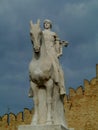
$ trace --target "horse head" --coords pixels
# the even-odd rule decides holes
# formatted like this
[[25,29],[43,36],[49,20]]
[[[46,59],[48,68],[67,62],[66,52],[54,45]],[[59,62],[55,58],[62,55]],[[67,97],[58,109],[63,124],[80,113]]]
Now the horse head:
[[37,20],[37,23],[35,24],[34,25],[32,21],[30,21],[30,35],[32,43],[34,48],[34,52],[37,53],[41,52],[40,51],[41,41],[42,31],[40,27],[40,20]]

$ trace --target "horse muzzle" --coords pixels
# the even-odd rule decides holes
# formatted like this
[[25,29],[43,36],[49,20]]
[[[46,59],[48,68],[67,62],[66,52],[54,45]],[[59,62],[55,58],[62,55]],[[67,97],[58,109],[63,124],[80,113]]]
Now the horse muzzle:
[[39,46],[35,46],[34,49],[35,54],[36,53],[40,52],[40,47]]

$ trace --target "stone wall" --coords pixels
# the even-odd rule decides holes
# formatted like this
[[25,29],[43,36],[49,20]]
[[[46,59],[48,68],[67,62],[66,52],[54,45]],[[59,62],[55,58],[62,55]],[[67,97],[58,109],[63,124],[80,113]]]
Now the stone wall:
[[6,114],[2,117],[0,119],[0,130],[19,130],[17,129],[19,125],[26,124],[30,124],[32,117],[34,111],[32,110],[27,109],[29,108],[24,108],[24,111],[22,112],[20,112],[16,115],[12,113]]
[[70,92],[69,96],[65,97],[64,102],[65,102],[64,106],[65,106],[66,113],[65,113],[68,120],[68,126],[73,127],[71,128],[75,128],[75,130],[98,130],[98,82],[96,82],[96,78],[93,79],[89,82],[88,80],[84,80],[84,91],[83,89],[80,85],[76,91],[74,89],[70,88]]
[[[76,129],[74,130],[98,130],[98,65],[96,65],[96,77],[91,80],[92,81],[84,80],[84,87],[80,86],[75,90],[72,88],[69,89],[69,95],[67,95],[64,97],[64,101],[65,115],[67,119],[68,125],[69,127],[74,128]],[[18,125],[26,124],[30,124],[34,111],[35,110],[30,110],[26,108],[25,108],[23,112],[21,112],[16,115],[12,113],[8,114],[3,115],[5,116],[0,117],[0,130],[17,130]]]

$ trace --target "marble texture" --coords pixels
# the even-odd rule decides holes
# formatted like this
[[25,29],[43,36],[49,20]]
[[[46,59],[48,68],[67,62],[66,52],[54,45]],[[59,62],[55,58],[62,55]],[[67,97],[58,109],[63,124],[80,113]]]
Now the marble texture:
[[29,97],[31,97],[33,98],[35,110],[34,115],[32,120],[31,125],[35,125],[44,124],[53,125],[60,124],[58,123],[65,125],[63,126],[67,126],[67,124],[65,118],[63,100],[63,98],[66,92],[65,89],[64,80],[64,76],[62,68],[59,62],[59,58],[62,54],[62,47],[65,46],[65,42],[67,46],[67,42],[61,41],[58,37],[56,33],[51,31],[52,26],[52,22],[51,21],[46,19],[44,22],[44,29],[43,31],[40,27],[40,21],[39,19],[35,25],[31,20],[30,23],[30,36],[32,44],[33,50],[33,57],[29,65],[29,76],[30,86]]
[[65,119],[64,106],[63,102],[64,103],[63,99],[65,94],[66,94],[64,82],[64,76],[62,68],[59,62],[59,58],[62,54],[62,48],[63,46],[67,46],[68,43],[64,41],[61,42],[56,33],[52,32],[51,30],[52,26],[52,22],[50,20],[46,19],[44,22],[44,28],[43,32],[42,29],[40,27],[40,20],[38,20],[36,24],[32,24],[34,23],[31,21],[30,22],[30,36],[32,44],[33,50],[33,57],[29,65],[29,76],[30,86],[29,97],[33,98],[34,104],[34,114],[30,125],[23,125],[18,127],[18,130],[70,130],[72,129],[68,129],[66,120]]
[[72,129],[68,129],[61,125],[41,125],[37,126],[27,125],[23,125],[19,126],[18,130],[74,130]]

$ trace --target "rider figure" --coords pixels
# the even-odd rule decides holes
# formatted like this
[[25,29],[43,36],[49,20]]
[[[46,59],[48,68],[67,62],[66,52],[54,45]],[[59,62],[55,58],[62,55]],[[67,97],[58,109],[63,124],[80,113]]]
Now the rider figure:
[[52,27],[52,22],[50,20],[46,19],[45,21],[44,19],[44,25],[43,23],[44,28],[43,32],[45,41],[46,48],[48,53],[51,58],[53,64],[54,70],[54,79],[55,83],[57,83],[60,88],[60,94],[62,95],[66,93],[65,90],[64,81],[64,77],[62,67],[61,67],[59,62],[59,58],[62,54],[62,46],[59,38],[56,33],[51,31]]

